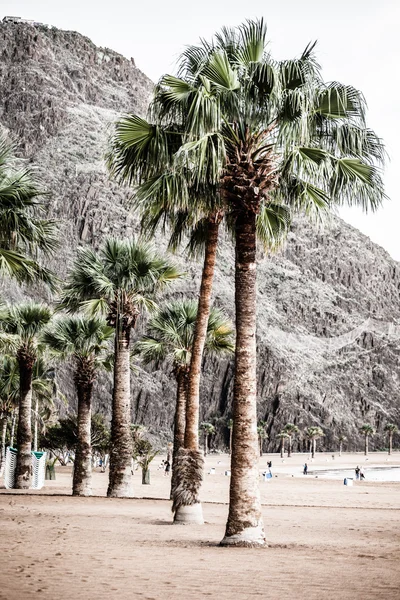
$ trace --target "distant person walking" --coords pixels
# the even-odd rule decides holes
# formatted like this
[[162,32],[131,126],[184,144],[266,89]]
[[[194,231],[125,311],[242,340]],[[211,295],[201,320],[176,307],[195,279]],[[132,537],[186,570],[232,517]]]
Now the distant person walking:
[[164,476],[169,477],[171,464],[169,460],[167,459],[164,464]]
[[305,463],[303,469],[303,474],[306,475],[307,475],[308,471],[308,467],[307,463]]
[[360,477],[360,469],[358,465],[357,466],[355,469],[355,473],[356,479],[357,481]]

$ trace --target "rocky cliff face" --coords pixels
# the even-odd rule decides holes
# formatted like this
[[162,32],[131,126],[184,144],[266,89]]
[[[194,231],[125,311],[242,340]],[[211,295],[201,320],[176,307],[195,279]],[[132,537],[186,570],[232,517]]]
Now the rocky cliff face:
[[[320,446],[333,451],[338,433],[347,435],[349,449],[362,448],[358,427],[366,421],[379,430],[370,445],[377,448],[385,445],[383,428],[386,421],[399,422],[400,334],[400,265],[362,234],[339,219],[334,217],[324,230],[313,228],[303,218],[297,221],[284,248],[275,256],[259,258],[258,350],[259,354],[258,385],[259,418],[266,421],[270,439],[266,444],[271,449],[278,448],[275,436],[287,422],[295,422],[301,430],[310,425],[320,425],[327,433]],[[21,154],[36,167],[51,194],[50,213],[61,221],[62,248],[50,265],[63,277],[79,243],[97,247],[105,235],[125,236],[138,232],[138,218],[129,212],[129,192],[109,180],[103,162],[109,124],[125,111],[145,114],[152,84],[130,61],[110,50],[96,47],[90,40],[78,34],[45,27],[11,23],[0,25],[0,122],[18,142]],[[168,436],[171,429],[175,387],[167,366],[150,370],[139,368],[133,377],[132,419]],[[228,438],[226,423],[230,415],[233,381],[232,361],[217,361],[210,357],[205,359],[202,392],[202,420],[215,420],[220,426],[214,443],[226,443]],[[215,301],[233,316],[233,251],[229,240],[221,245],[215,285]],[[177,261],[189,273],[186,281],[168,295],[197,296],[200,266],[177,257]],[[28,295],[50,301],[49,293],[40,288],[21,289],[9,282],[1,282],[1,293],[13,301]],[[111,384],[107,376],[101,376],[96,389],[95,408],[109,415]],[[73,407],[74,403],[70,372],[63,367],[60,376]],[[302,448],[305,442],[300,435],[296,446]],[[165,248],[165,240],[158,238],[157,245]]]

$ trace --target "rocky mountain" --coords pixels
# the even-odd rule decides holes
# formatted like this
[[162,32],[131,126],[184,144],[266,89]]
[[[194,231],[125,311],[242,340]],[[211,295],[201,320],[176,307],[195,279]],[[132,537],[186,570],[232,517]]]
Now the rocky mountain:
[[[297,424],[301,430],[310,425],[319,425],[327,432],[320,447],[335,450],[339,432],[348,436],[348,449],[362,448],[358,427],[367,422],[378,428],[370,447],[385,447],[383,428],[387,421],[400,422],[399,382],[400,378],[400,266],[383,250],[358,231],[336,217],[323,230],[313,227],[303,218],[296,222],[283,249],[274,256],[259,256],[258,397],[259,418],[266,421],[270,439],[266,444],[271,450],[277,448],[276,434],[289,421]],[[111,50],[97,47],[88,39],[79,34],[39,25],[4,23],[0,25],[0,123],[18,143],[21,155],[34,165],[50,193],[50,214],[60,220],[62,247],[50,265],[63,278],[79,244],[90,244],[97,248],[106,234],[125,236],[138,233],[138,217],[129,210],[130,192],[109,180],[103,161],[109,126],[122,112],[145,114],[153,83],[130,61]],[[132,420],[169,437],[172,423],[175,388],[168,365],[161,365],[154,369],[138,369],[133,375]],[[220,425],[214,443],[220,445],[227,442],[233,383],[233,363],[227,360],[218,360],[205,358],[202,392],[202,420],[213,420]],[[221,246],[215,285],[215,301],[233,316],[233,249],[227,238]],[[197,296],[201,266],[177,255],[176,261],[189,274],[184,282],[168,292],[170,296]],[[8,281],[2,281],[0,293],[11,301],[28,296],[51,301],[49,292],[40,287],[23,289]],[[111,382],[103,375],[96,388],[95,408],[109,415]],[[72,408],[75,404],[69,370],[59,367],[60,376]],[[296,446],[303,449],[305,441],[300,435]],[[159,237],[156,245],[165,248],[165,240]]]

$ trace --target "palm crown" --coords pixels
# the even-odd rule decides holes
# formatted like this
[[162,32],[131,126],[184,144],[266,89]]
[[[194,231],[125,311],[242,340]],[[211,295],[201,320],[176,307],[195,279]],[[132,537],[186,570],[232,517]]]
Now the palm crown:
[[40,348],[42,334],[44,329],[50,322],[52,315],[51,309],[47,305],[33,302],[29,302],[4,308],[0,315],[0,325],[4,332],[12,336],[18,349],[32,352],[35,356]]
[[241,209],[265,215],[259,232],[270,238],[278,223],[288,218],[283,205],[321,214],[334,203],[361,204],[365,209],[377,207],[384,196],[379,167],[385,156],[380,139],[365,125],[365,102],[361,93],[351,87],[336,83],[324,84],[311,45],[298,59],[277,62],[266,52],[266,26],[262,20],[248,22],[236,29],[223,29],[211,42],[187,48],[181,58],[179,77],[164,76],[157,87],[150,114],[151,123],[134,116],[128,116],[118,122],[112,144],[110,166],[116,175],[132,183],[140,183],[138,201],[157,200],[155,214],[161,215],[167,204],[173,202],[175,210],[207,205],[209,209],[225,206],[234,220]]
[[149,244],[139,244],[134,239],[124,240],[108,239],[98,254],[89,248],[80,249],[74,266],[64,289],[61,306],[68,310],[73,311],[84,308],[93,315],[106,314],[109,326],[128,327],[134,324],[141,308],[155,308],[153,297],[156,291],[176,279],[180,276],[173,264],[156,253]]
[[40,266],[35,259],[38,249],[45,255],[51,255],[58,246],[56,222],[45,218],[45,205],[43,201],[43,191],[35,179],[34,174],[27,169],[20,169],[13,156],[13,147],[6,139],[4,135],[0,135],[0,273],[6,273],[13,276],[21,281],[30,281],[36,278],[52,284],[54,277],[48,270]]
[[[197,302],[192,300],[185,300],[172,302],[161,309],[149,322],[147,328],[147,335],[143,336],[140,341],[135,344],[135,353],[139,355],[147,362],[161,360],[168,358],[173,362],[174,366],[189,366],[190,362],[194,331],[197,314]],[[229,320],[221,310],[214,308],[210,312],[207,329],[206,348],[209,352],[224,353],[233,353],[233,327]]]

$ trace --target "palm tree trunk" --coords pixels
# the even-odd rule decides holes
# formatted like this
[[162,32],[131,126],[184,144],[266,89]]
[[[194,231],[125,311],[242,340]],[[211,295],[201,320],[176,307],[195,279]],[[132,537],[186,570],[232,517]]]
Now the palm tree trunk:
[[365,455],[368,455],[368,437],[366,434],[365,439]]
[[12,412],[12,421],[11,425],[10,442],[10,447],[14,447],[15,426],[16,422],[17,410],[14,408]]
[[208,446],[208,435],[205,431],[204,434],[204,456],[208,455],[207,454]]
[[22,350],[18,355],[20,383],[19,414],[17,436],[17,447],[18,451],[17,456],[15,478],[15,489],[27,489],[31,486],[32,472],[32,457],[31,453],[32,441],[31,421],[32,399],[32,375],[34,362],[34,358],[26,351]]
[[222,214],[218,213],[209,217],[204,262],[200,290],[197,316],[194,333],[188,384],[186,411],[186,421],[184,445],[177,454],[176,461],[176,470],[178,474],[178,496],[175,496],[173,504],[174,522],[181,523],[203,523],[202,509],[199,497],[199,493],[203,477],[204,458],[199,448],[199,417],[201,368],[211,304],[212,289],[215,267],[218,242],[219,226],[222,219]]
[[288,458],[291,457],[292,442],[292,438],[290,437],[289,436],[288,447]]
[[2,476],[5,464],[5,447],[6,437],[8,418],[7,420],[7,415],[4,415],[2,422],[1,446],[0,457],[0,477]]
[[284,456],[284,438],[281,438],[281,446],[280,457],[283,458]]
[[232,452],[232,428],[233,430],[232,426],[229,430],[230,434],[229,432],[229,453],[231,456]]
[[171,495],[170,496],[173,500],[178,481],[177,478],[176,464],[178,451],[183,447],[184,443],[186,420],[187,381],[187,370],[183,367],[177,367],[175,371],[177,382],[177,390],[176,405],[174,423],[174,440],[172,458]]
[[208,228],[202,277],[199,295],[199,299],[197,316],[194,333],[188,384],[188,391],[186,411],[185,448],[198,451],[199,442],[198,438],[199,434],[199,411],[201,367],[211,305],[212,290],[218,244],[219,228],[222,217],[219,213],[208,220]]
[[342,452],[342,442],[340,442],[339,445],[339,457],[341,456]]
[[38,448],[38,409],[39,411],[38,399],[36,398],[35,406],[34,421],[34,442],[33,447],[34,445],[34,451],[37,452]]
[[91,401],[93,384],[90,375],[92,375],[90,366],[89,365],[88,381],[81,381],[86,374],[85,369],[88,365],[84,363],[79,365],[79,370],[75,376],[76,389],[78,400],[78,417],[77,421],[78,431],[78,438],[74,465],[72,494],[75,496],[91,496],[92,492],[91,482],[92,474],[91,427]]
[[312,440],[312,458],[316,457],[315,456],[316,446],[316,440],[314,437]]
[[392,447],[393,433],[391,432],[389,432],[389,449],[388,454],[391,455],[392,453]]
[[263,455],[263,438],[260,436],[259,442],[260,456],[261,458]]
[[107,497],[129,497],[133,496],[132,487],[132,474],[131,470],[132,452],[132,442],[130,428],[131,415],[130,394],[130,360],[129,333],[126,329],[117,327],[115,341],[114,386],[113,391],[110,454],[109,482]]
[[233,433],[233,445],[231,465],[230,500],[228,519],[225,535],[221,545],[265,545],[265,536],[262,518],[259,486],[256,399],[256,254],[256,215],[249,211],[242,211],[236,221],[235,293],[236,325],[235,376],[234,384],[233,415],[234,426]]

